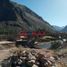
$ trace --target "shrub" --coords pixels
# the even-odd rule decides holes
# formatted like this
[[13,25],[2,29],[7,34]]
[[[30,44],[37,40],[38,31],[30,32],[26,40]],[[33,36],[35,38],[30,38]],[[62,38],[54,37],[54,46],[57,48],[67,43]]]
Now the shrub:
[[59,49],[61,46],[61,42],[59,41],[55,41],[50,43],[52,44],[50,48],[51,49]]

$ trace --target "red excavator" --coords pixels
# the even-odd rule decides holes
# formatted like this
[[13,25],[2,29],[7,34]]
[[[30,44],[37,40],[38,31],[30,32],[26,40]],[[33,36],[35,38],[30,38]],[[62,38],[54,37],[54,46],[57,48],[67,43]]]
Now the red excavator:
[[22,46],[26,47],[35,48],[36,45],[38,45],[37,39],[39,38],[37,37],[43,37],[45,34],[45,32],[20,32],[18,35],[16,42],[16,45],[17,47],[21,45]]

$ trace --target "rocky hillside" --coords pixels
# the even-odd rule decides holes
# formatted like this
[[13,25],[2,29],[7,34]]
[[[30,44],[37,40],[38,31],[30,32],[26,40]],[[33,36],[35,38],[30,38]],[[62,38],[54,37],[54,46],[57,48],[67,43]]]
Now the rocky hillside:
[[55,32],[53,28],[49,23],[45,21],[39,16],[34,12],[28,8],[26,6],[15,3],[8,0],[9,1],[3,0],[4,1],[0,1],[1,5],[0,3],[0,34],[5,34],[3,33],[11,35],[13,34],[13,35],[18,33],[20,31],[36,31],[41,30],[49,32]]

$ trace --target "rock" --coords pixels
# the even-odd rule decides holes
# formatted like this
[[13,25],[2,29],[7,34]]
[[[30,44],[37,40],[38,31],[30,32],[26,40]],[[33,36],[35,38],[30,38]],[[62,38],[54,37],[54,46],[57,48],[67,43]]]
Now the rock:
[[32,67],[38,67],[38,66],[34,64]]
[[18,63],[19,65],[22,64],[23,61],[20,59],[18,59]]
[[2,67],[1,64],[0,67]]
[[27,62],[32,63],[33,63],[34,65],[35,61],[36,60],[31,60]]
[[20,59],[25,60],[27,58],[25,57],[20,57]]
[[49,59],[53,64],[55,62],[55,58],[51,56]]
[[27,52],[25,50],[21,53],[25,54]]
[[31,60],[36,60],[36,57],[34,56],[30,53],[28,55],[28,59]]

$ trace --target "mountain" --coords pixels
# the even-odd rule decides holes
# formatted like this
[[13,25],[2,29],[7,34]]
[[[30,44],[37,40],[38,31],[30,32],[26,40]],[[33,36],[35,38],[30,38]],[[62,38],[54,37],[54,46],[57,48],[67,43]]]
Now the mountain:
[[56,31],[60,31],[65,27],[58,27],[60,26],[53,25],[53,26]]
[[19,33],[21,31],[39,31],[40,30],[53,33],[54,31],[55,33],[55,31],[51,25],[47,22],[45,21],[39,16],[34,12],[27,7],[23,5],[18,4],[9,0],[0,0],[0,34],[3,34],[10,35],[10,36],[15,34],[15,35]]
[[66,26],[60,31],[63,32],[67,32],[67,26]]

